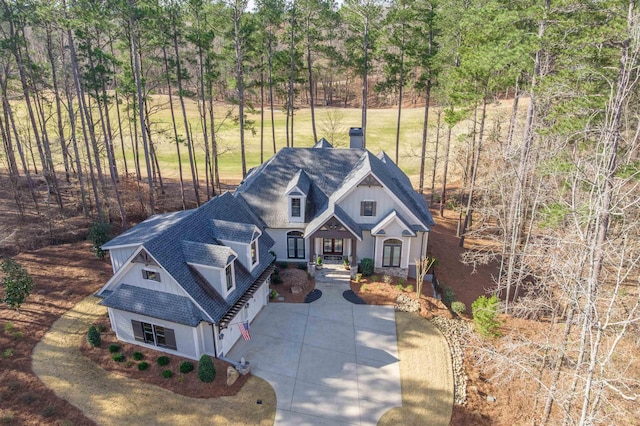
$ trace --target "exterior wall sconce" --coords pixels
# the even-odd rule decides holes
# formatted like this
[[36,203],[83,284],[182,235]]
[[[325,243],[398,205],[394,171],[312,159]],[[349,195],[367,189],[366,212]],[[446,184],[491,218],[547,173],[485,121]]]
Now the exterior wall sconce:
[[218,337],[219,340],[223,340],[224,336],[223,332],[222,334],[221,332]]

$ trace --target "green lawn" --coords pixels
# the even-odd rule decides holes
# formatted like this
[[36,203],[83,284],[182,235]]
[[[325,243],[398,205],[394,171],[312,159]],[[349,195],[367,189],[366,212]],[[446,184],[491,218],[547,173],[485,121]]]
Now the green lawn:
[[[215,111],[219,157],[220,176],[222,180],[239,180],[242,176],[238,123],[231,118],[237,114],[237,108],[226,104],[217,104]],[[178,162],[171,124],[171,116],[167,95],[153,95],[152,100],[152,135],[163,176],[178,177]],[[403,108],[400,139],[399,166],[416,182],[419,174],[424,108]],[[347,147],[349,142],[348,133],[350,127],[361,126],[361,110],[357,108],[316,108],[316,122],[318,137],[325,137],[337,147]],[[397,108],[373,109],[368,111],[367,148],[375,154],[384,150],[391,158],[395,158],[395,144]],[[196,102],[186,99],[187,114],[194,141],[199,174],[204,179],[204,139]],[[260,164],[260,111],[248,115],[248,120],[253,121],[253,131],[245,130],[245,146],[247,170]],[[314,143],[311,126],[311,114],[308,108],[296,110],[294,121],[294,147],[311,147]],[[437,113],[434,107],[430,114],[426,168],[427,174],[431,171],[436,129]],[[279,107],[275,112],[276,149],[286,146],[286,114]],[[489,117],[500,121],[505,132],[510,114],[510,102],[493,105],[489,108]],[[273,154],[270,112],[267,108],[264,115],[264,161]],[[61,170],[62,164],[55,120],[51,119],[48,123],[49,137],[51,141],[56,167]],[[117,157],[120,170],[124,168],[115,108],[112,108],[111,115]],[[129,135],[128,124],[123,122],[124,142],[129,171],[133,170],[133,143]],[[462,144],[461,136],[470,132],[470,119],[460,123],[454,128],[452,154],[457,150],[455,144]],[[28,135],[24,106],[16,103],[15,108],[24,135]],[[174,107],[180,137],[184,137],[184,125],[178,101],[174,99]],[[182,163],[186,178],[190,176],[187,147],[182,143],[181,150]],[[121,116],[124,121],[127,115],[121,109]],[[521,115],[525,114],[525,106],[521,106]],[[446,132],[442,128],[441,142]],[[37,151],[34,146],[32,150],[37,158]],[[140,151],[142,156],[141,139],[139,139]],[[78,125],[78,138],[82,135]],[[101,133],[101,127],[97,126],[97,132]],[[68,125],[65,136],[69,137]],[[144,169],[143,156],[140,163]],[[457,173],[454,167],[451,173]]]

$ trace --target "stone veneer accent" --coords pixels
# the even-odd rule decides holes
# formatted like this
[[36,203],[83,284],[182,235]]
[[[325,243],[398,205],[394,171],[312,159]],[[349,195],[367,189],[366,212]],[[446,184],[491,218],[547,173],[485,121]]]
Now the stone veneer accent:
[[385,267],[375,267],[374,270],[375,274],[386,274],[392,276],[399,277],[405,279],[407,279],[408,275],[408,270],[407,268]]

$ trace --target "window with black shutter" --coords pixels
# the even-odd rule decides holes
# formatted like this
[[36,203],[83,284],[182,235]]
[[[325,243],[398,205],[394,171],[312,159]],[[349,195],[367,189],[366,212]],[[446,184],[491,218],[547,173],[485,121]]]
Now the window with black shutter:
[[161,326],[148,323],[131,320],[135,340],[157,346],[175,350],[177,349],[177,347],[174,330]]

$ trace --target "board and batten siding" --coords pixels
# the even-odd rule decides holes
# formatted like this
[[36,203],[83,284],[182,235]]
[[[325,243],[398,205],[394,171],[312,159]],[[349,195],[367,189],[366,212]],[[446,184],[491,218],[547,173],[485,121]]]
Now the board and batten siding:
[[111,262],[114,275],[125,263],[138,247],[136,246],[130,246],[119,248],[109,249],[109,255]]
[[[164,292],[181,296],[189,296],[175,281],[175,280],[159,267],[151,265],[147,266],[139,263],[132,263],[130,269],[118,280],[112,283],[109,289],[112,290],[122,283],[153,290]],[[143,278],[143,270],[147,270],[155,272],[160,275],[160,282],[157,281]]]
[[[112,328],[116,333],[116,339],[129,343],[196,360],[202,355],[202,345],[196,341],[197,335],[196,328],[155,318],[110,308],[108,308],[109,316]],[[173,330],[177,349],[174,350],[142,342],[136,340],[132,323],[132,320],[160,326]]]
[[[409,211],[401,204],[396,203],[388,194],[384,188],[380,187],[370,187],[362,186],[356,188],[337,204],[357,223],[364,224],[376,224],[394,210],[398,211],[405,219],[411,223],[413,217]],[[361,216],[361,201],[376,201],[375,216]]]
[[[250,324],[262,309],[268,302],[269,287],[270,279],[267,279],[256,291],[253,296],[248,302],[249,308],[242,309],[233,319],[229,327],[218,332],[215,337],[218,338],[221,332],[224,336],[222,340],[218,339],[217,348],[218,352],[215,356],[226,356],[233,347],[237,341],[241,338],[241,334],[237,324],[248,320]],[[251,324],[250,331],[251,333]]]

